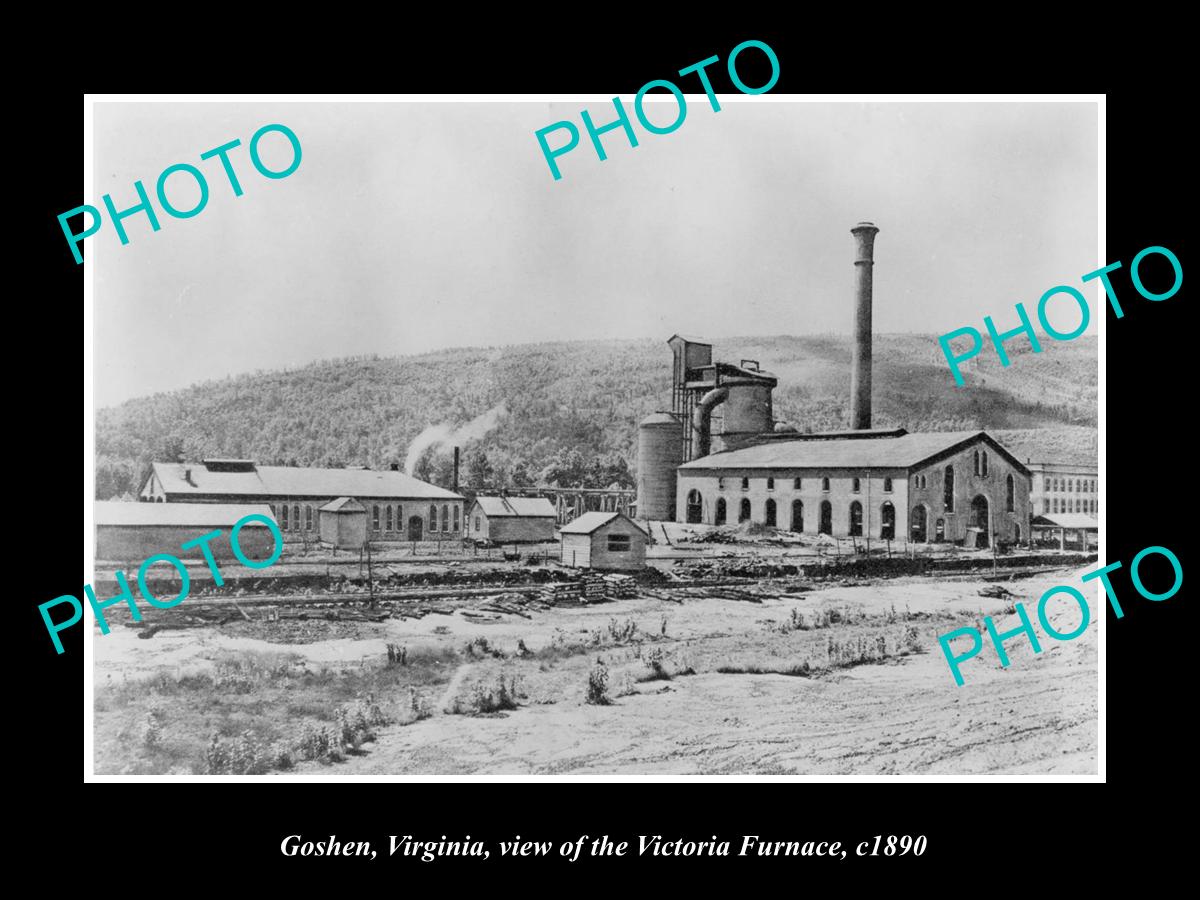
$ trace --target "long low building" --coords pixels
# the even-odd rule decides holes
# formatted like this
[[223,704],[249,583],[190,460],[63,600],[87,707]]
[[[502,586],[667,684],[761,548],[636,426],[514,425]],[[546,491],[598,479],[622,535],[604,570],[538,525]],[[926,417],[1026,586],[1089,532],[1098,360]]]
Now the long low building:
[[[167,554],[181,558],[204,558],[200,545],[184,551],[181,546],[219,528],[221,536],[207,543],[215,558],[221,560],[234,559],[230,537],[233,527],[246,516],[257,515],[274,519],[269,507],[262,504],[175,503],[163,505],[132,502],[98,501],[94,504],[96,531],[96,558],[103,561],[140,562],[156,554]],[[251,521],[239,529],[238,544],[243,555],[252,560],[269,559],[275,550],[275,541],[268,525],[260,521]]]
[[553,540],[557,517],[557,509],[549,500],[543,497],[477,496],[469,511],[467,518],[468,536],[477,540],[485,540],[497,543],[542,542]]
[[206,459],[199,463],[155,463],[140,496],[143,501],[173,503],[267,503],[288,542],[317,541],[319,532],[318,509],[340,498],[353,498],[366,509],[368,535],[372,541],[414,541],[458,537],[462,535],[464,498],[458,494],[415,478],[397,470],[337,469],[282,466],[258,466],[253,460],[227,459]]
[[970,546],[987,546],[989,541],[1026,542],[1030,539],[1030,471],[985,431],[909,434],[899,429],[892,431],[859,431],[771,440],[741,448],[712,454],[678,465],[677,522],[721,524],[749,521],[803,533],[869,537],[882,540],[907,538],[917,542],[963,542]]

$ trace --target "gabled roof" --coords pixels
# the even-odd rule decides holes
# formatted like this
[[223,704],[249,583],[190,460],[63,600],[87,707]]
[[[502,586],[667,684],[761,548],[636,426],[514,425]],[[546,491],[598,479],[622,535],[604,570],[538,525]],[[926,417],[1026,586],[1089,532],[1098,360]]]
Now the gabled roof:
[[478,496],[475,501],[488,517],[510,517],[557,518],[555,506],[547,499],[542,497],[514,497]]
[[[222,527],[231,527],[247,515],[262,515],[274,522],[270,508],[264,504],[165,503],[98,501],[94,504],[96,526],[179,526],[211,529]],[[245,527],[267,527],[263,522],[255,521],[247,523]]]
[[1069,530],[1078,529],[1098,529],[1098,519],[1086,514],[1076,513],[1067,513],[1035,516],[1030,523],[1035,527],[1061,527]]
[[155,462],[152,467],[165,493],[176,495],[195,495],[328,497],[334,499],[341,497],[374,497],[404,499],[464,499],[459,495],[422,481],[399,471],[385,470],[381,471],[280,466],[257,466],[251,471],[215,471],[200,463],[169,463]]
[[619,512],[613,511],[606,512],[594,511],[585,513],[560,529],[560,534],[590,534],[619,517],[633,525],[641,531],[646,532],[640,524]]
[[365,514],[365,507],[354,499],[349,497],[341,497],[321,507],[319,511],[340,512],[350,513],[361,512]]
[[1010,465],[1028,475],[1026,467],[1008,451],[983,431],[939,432],[908,434],[896,437],[864,438],[860,436],[836,439],[823,436],[817,439],[797,438],[789,440],[775,440],[735,450],[716,453],[679,465],[680,470],[707,470],[727,468],[746,468],[778,469],[801,468],[823,469],[838,468],[914,468],[951,454],[975,441],[982,441],[1006,458]]

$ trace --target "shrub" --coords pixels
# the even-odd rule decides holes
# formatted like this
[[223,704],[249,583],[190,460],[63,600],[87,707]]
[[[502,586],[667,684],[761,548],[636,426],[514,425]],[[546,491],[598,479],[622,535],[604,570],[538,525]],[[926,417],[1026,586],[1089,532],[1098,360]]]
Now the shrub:
[[666,670],[663,664],[663,652],[661,647],[653,647],[645,653],[642,657],[643,662],[650,671],[650,675],[647,680],[670,680],[671,676]]
[[595,665],[589,674],[585,699],[586,703],[593,705],[608,705],[611,701],[608,695],[609,672],[602,660],[598,658]]
[[[619,622],[614,617],[608,624],[608,632],[611,639],[614,643],[627,643],[633,640],[637,631],[637,624],[632,618],[628,618],[623,622]],[[597,639],[596,643],[600,643]]]
[[419,695],[415,689],[410,688],[410,706],[413,716],[412,721],[420,721],[431,717],[433,713],[428,703]]
[[206,750],[204,758],[207,774],[261,774],[269,770],[270,756],[257,742],[248,729],[236,738],[226,741],[214,733]]
[[143,746],[147,749],[152,751],[158,748],[161,743],[162,731],[160,721],[161,714],[157,709],[153,709],[148,712],[145,720],[142,737]]
[[402,646],[390,643],[387,643],[388,665],[391,666],[397,665],[402,666],[407,666],[407,660],[408,650],[406,646]]
[[918,653],[924,650],[920,641],[920,634],[918,629],[914,626],[909,626],[905,628],[903,636],[903,643],[905,648],[911,652]]

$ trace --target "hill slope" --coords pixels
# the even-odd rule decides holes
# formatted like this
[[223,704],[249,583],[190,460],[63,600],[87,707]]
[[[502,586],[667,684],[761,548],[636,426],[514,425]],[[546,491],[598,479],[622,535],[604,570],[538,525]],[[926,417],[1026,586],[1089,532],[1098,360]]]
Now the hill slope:
[[[409,446],[430,425],[457,427],[490,411],[499,423],[483,437],[463,440],[467,477],[527,483],[548,475],[566,483],[632,483],[637,421],[652,411],[669,407],[670,353],[664,342],[646,340],[547,343],[495,348],[464,348],[400,358],[354,358],[317,362],[298,369],[242,375],[97,410],[97,497],[106,498],[138,489],[152,460],[222,456],[253,458],[264,464],[328,465],[404,463]],[[934,336],[875,335],[874,426],[924,430],[989,429],[1024,457],[1095,461],[1097,384],[1096,341],[1085,337],[1069,343],[1046,342],[1043,353],[1014,353],[1011,367],[1001,368],[989,347],[982,364],[967,374],[967,386],[956,389]],[[775,415],[804,431],[845,428],[849,386],[850,344],[847,336],[738,338],[715,343],[717,359],[755,359],[781,380],[775,395]],[[420,461],[417,472],[439,481],[447,476],[447,460],[431,450]]]

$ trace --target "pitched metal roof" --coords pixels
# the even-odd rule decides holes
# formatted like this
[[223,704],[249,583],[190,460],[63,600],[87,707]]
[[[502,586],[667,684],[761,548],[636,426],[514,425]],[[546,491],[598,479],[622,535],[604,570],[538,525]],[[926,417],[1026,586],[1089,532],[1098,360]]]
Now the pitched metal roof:
[[554,506],[548,499],[541,497],[514,497],[478,496],[475,501],[488,517],[515,517],[556,518],[557,514]]
[[613,511],[606,512],[594,511],[585,513],[560,529],[560,534],[590,534],[618,517],[623,518],[641,531],[645,531],[640,524],[619,512]]
[[348,497],[341,497],[321,507],[319,511],[355,513],[360,512],[364,514],[366,511],[364,506],[352,498]]
[[461,500],[461,496],[398,471],[386,470],[381,471],[280,466],[258,466],[252,471],[212,471],[200,463],[165,463],[155,462],[152,467],[165,492],[180,495],[272,496],[355,497],[375,497],[408,500],[418,499]]
[[1030,523],[1035,527],[1061,527],[1069,530],[1080,529],[1098,529],[1098,519],[1086,514],[1076,513],[1067,513],[1035,516]]
[[[231,527],[247,515],[262,515],[274,521],[270,508],[264,504],[165,503],[98,501],[94,504],[96,525],[101,526],[193,526],[199,528]],[[267,527],[263,522],[249,522],[245,527]]]
[[1025,472],[1024,465],[983,431],[906,434],[896,437],[830,439],[826,437],[815,439],[798,438],[787,440],[775,440],[735,450],[716,453],[682,464],[679,468],[683,470],[707,470],[729,468],[791,469],[800,468],[826,469],[833,468],[912,468],[962,445],[981,439],[1008,458],[1009,462]]

